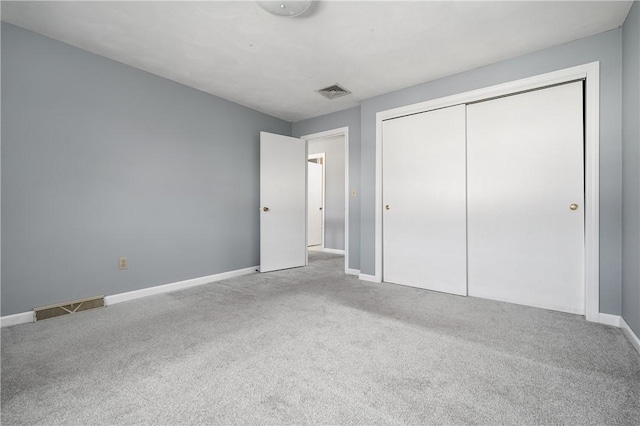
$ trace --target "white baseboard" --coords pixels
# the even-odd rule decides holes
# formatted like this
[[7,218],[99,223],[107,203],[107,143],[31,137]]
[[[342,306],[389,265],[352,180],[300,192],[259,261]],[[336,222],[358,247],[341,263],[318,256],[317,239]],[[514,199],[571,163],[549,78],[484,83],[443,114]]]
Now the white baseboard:
[[627,336],[631,343],[638,352],[639,354],[640,352],[640,339],[622,317],[620,319],[620,327],[625,335]]
[[346,274],[351,275],[356,275],[356,276],[360,275],[360,270],[355,269],[347,268],[345,272]]
[[631,328],[621,316],[601,313],[599,313],[598,320],[599,323],[612,326],[619,327],[629,340],[636,350],[640,353],[640,340]]
[[0,327],[7,327],[15,325],[34,322],[35,317],[33,311],[28,311],[30,312],[26,312],[4,316],[0,317]]
[[149,296],[166,293],[193,287],[213,282],[254,273],[260,267],[256,266],[254,267],[246,268],[187,280],[161,285],[128,292],[111,295],[105,297],[105,307],[110,305]]
[[[111,305],[148,296],[171,292],[201,285],[213,282],[254,273],[259,267],[256,266],[212,275],[151,287],[133,291],[111,295],[105,297],[105,306]],[[34,312],[31,311],[0,317],[0,326],[5,327],[27,323],[34,322]]]
[[345,254],[345,250],[333,249],[327,248],[323,248],[323,252],[325,252],[335,254],[339,254],[343,255]]
[[379,283],[382,281],[375,276],[376,275],[371,275],[359,273],[359,279],[365,281]]
[[617,315],[606,314],[604,313],[599,313],[598,316],[598,323],[617,327],[621,327],[620,326],[621,317]]

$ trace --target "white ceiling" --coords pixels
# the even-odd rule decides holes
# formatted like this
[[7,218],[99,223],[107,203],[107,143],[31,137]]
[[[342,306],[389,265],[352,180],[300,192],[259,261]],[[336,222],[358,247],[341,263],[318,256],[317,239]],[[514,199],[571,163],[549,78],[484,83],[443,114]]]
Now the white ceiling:
[[[175,2],[157,1],[135,2],[2,2],[2,20],[275,116],[292,122],[356,106],[364,99],[619,27],[630,9],[632,2],[602,1],[467,2],[399,1],[349,2],[320,0],[303,16],[292,18],[269,15],[253,1]],[[338,82],[354,93],[336,100],[327,100],[314,91]]]

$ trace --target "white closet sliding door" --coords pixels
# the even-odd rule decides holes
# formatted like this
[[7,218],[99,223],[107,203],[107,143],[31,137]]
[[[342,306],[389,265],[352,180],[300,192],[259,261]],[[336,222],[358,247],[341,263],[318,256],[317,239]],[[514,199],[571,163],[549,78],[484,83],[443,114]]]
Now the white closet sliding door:
[[467,109],[468,213],[468,295],[580,314],[584,314],[584,225],[583,94],[582,81],[469,105]]
[[461,105],[383,121],[383,281],[462,295],[467,294],[466,277],[465,141],[465,106]]

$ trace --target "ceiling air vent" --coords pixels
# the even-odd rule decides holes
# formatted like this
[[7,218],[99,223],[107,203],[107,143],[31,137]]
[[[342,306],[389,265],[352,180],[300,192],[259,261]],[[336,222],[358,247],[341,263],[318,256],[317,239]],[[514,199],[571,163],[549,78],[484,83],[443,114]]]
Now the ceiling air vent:
[[326,98],[331,100],[346,95],[351,94],[351,91],[350,91],[336,83],[337,84],[321,89],[317,91],[318,93]]

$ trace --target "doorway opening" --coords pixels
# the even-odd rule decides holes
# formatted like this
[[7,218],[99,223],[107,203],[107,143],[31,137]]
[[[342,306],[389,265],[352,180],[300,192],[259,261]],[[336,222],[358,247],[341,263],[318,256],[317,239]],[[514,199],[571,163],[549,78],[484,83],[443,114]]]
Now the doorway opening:
[[324,215],[325,195],[325,164],[326,152],[314,154],[309,154],[307,168],[308,177],[307,182],[307,246],[309,250],[320,251],[324,251],[324,237],[325,219]]
[[348,127],[300,137],[306,142],[308,159],[307,166],[307,255],[312,252],[312,259],[316,259],[319,252],[327,254],[342,255],[345,259],[345,272],[348,271],[348,220],[349,216],[348,155]]

